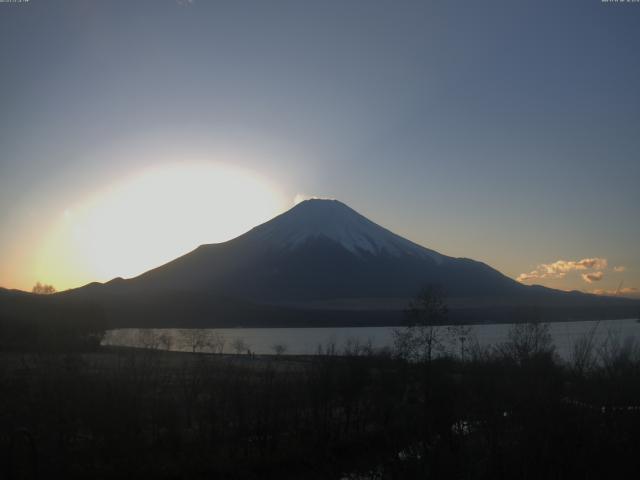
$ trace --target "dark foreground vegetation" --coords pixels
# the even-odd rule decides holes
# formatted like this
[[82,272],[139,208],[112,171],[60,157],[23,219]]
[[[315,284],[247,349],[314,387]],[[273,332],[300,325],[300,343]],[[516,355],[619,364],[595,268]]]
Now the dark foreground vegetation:
[[[69,352],[94,350],[98,347],[108,325],[103,310],[93,303],[81,300],[69,300],[63,297],[46,294],[31,294],[23,292],[0,289],[0,351],[33,352]],[[51,286],[37,284],[33,289],[51,289]]]
[[484,351],[469,344],[462,358],[416,356],[409,362],[405,352],[377,353],[355,343],[339,356],[331,345],[312,357],[264,357],[171,353],[155,350],[101,350],[71,353],[49,350],[29,353],[3,352],[0,365],[0,475],[4,478],[148,478],[171,479],[204,478],[307,479],[508,478],[617,478],[640,467],[640,355],[636,343],[611,337],[602,345],[591,345],[589,337],[577,344],[573,362],[564,363],[556,359],[543,326],[533,324],[516,329],[506,343]]

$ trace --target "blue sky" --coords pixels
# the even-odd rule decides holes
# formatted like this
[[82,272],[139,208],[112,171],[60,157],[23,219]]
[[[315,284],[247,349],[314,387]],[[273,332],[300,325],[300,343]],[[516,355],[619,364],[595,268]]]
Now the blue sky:
[[[558,279],[548,276],[527,282],[588,291],[640,288],[639,218],[640,178],[640,4],[605,4],[598,0],[566,1],[254,1],[33,1],[0,5],[0,202],[0,285],[22,288],[52,278],[33,258],[62,212],[139,171],[177,162],[210,161],[247,169],[266,179],[287,200],[299,194],[338,198],[389,229],[442,253],[482,260],[514,278],[536,270],[537,265],[596,258],[608,259],[600,280],[584,281],[580,262]],[[77,284],[91,279],[92,271],[78,264]],[[194,246],[217,239],[193,238]]]

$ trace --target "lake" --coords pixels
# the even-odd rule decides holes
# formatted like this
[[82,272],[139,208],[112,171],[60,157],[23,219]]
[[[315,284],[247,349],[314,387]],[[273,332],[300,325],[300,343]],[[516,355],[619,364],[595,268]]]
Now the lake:
[[[250,351],[255,354],[272,354],[276,352],[276,345],[281,346],[284,354],[297,355],[307,355],[317,353],[320,346],[324,350],[331,345],[335,346],[336,352],[341,353],[349,346],[370,344],[375,350],[393,346],[393,330],[397,327],[330,327],[326,328],[231,328],[209,329],[122,329],[108,330],[101,345],[126,347],[167,349],[173,351],[231,353]],[[640,342],[640,324],[635,318],[622,320],[558,322],[550,324],[550,332],[558,353],[564,359],[570,358],[574,343],[594,330],[595,344],[598,346],[609,337],[615,338],[621,342],[633,339]],[[513,324],[487,324],[471,326],[471,339],[475,338],[480,346],[494,345],[506,341]],[[439,327],[443,332],[446,327]]]

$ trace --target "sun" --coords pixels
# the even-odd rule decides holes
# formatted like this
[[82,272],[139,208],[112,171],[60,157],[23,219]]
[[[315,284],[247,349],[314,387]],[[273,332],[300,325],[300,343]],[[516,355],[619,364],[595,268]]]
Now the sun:
[[37,265],[42,277],[63,288],[80,285],[93,280],[103,281],[119,276],[132,277],[165,263],[205,243],[216,243],[226,241],[275,216],[286,208],[287,202],[274,185],[253,172],[226,165],[225,164],[172,164],[146,170],[115,184],[111,185],[75,206],[65,209],[44,243],[39,255]]

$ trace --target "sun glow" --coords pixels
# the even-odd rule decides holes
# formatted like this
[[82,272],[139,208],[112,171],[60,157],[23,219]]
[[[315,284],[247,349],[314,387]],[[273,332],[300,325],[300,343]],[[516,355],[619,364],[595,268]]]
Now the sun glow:
[[78,205],[65,209],[44,242],[38,256],[36,272],[61,289],[95,280],[104,281],[118,276],[131,277],[169,261],[205,243],[216,243],[228,240],[275,216],[288,206],[287,202],[270,183],[249,171],[221,165],[201,164],[176,164],[144,171],[95,195]]

